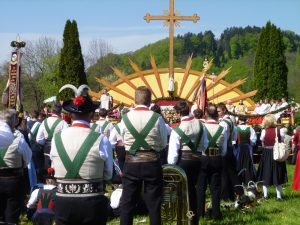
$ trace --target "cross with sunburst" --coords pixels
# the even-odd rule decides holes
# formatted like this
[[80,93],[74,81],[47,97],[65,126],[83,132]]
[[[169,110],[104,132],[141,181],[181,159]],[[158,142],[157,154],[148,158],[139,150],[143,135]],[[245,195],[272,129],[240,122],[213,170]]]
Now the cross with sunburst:
[[197,22],[200,18],[196,13],[192,16],[180,16],[180,12],[178,10],[174,11],[174,0],[170,0],[170,11],[165,10],[164,13],[166,15],[160,16],[151,16],[148,12],[145,17],[144,15],[144,21],[145,19],[148,23],[152,20],[165,20],[164,25],[165,27],[169,26],[169,76],[172,77],[174,76],[174,68],[173,61],[174,49],[173,44],[174,46],[174,26],[178,27],[180,26],[180,22],[178,21],[193,21],[194,23],[198,23]]

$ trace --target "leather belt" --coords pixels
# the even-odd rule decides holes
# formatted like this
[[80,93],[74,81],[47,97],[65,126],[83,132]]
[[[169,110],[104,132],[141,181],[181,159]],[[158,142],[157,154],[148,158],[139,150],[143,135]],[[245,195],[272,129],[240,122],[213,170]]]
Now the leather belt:
[[128,153],[130,152],[126,152],[126,155],[125,162],[134,163],[147,162],[151,162],[158,161],[159,159],[159,153],[154,151],[154,150],[149,151],[143,150],[141,151],[137,151],[135,155],[132,155]]
[[208,148],[205,152],[205,155],[208,156],[220,156],[219,152],[219,148],[217,147],[210,147],[212,148]]
[[197,161],[201,159],[201,154],[200,152],[184,151],[180,151],[182,152],[181,159],[182,160],[190,160]]
[[63,180],[57,179],[57,184],[56,195],[62,197],[89,197],[94,196],[103,195],[103,183],[101,179],[89,180],[80,180],[82,179],[76,180]]
[[22,168],[3,168],[5,169],[0,169],[0,178],[9,177],[18,177],[23,175],[24,173],[24,169]]

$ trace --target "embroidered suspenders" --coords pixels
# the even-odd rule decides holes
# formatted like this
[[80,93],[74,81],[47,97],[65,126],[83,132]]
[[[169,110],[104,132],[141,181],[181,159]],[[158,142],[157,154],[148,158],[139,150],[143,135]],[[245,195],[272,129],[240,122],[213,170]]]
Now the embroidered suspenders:
[[61,136],[61,132],[57,133],[54,138],[55,138],[55,143],[58,154],[67,172],[65,176],[65,178],[70,179],[79,179],[81,178],[79,174],[79,172],[89,152],[96,141],[99,138],[100,134],[92,131],[87,137],[79,149],[76,155],[73,160],[74,161],[71,161],[68,155],[62,142]]
[[94,123],[91,127],[91,130],[94,131],[95,131],[96,127],[97,129],[98,124]]
[[48,124],[48,120],[46,119],[44,123],[46,131],[47,131],[48,137],[47,139],[52,139],[55,130],[58,125],[62,120],[58,118],[53,124],[51,128],[51,130]]
[[203,127],[202,123],[198,123],[200,124],[200,129],[199,134],[194,144],[189,137],[184,133],[180,127],[174,127],[173,130],[179,135],[181,139],[193,152],[197,151],[197,149],[202,138],[203,131]]
[[0,149],[0,168],[7,168],[8,167],[4,160],[5,155],[8,149],[8,148],[4,149]]
[[117,123],[115,126],[115,128],[116,130],[119,135],[121,135],[121,132],[119,127]]
[[159,114],[155,113],[154,112],[150,119],[140,133],[136,130],[128,118],[127,114],[123,115],[123,120],[126,127],[131,134],[134,138],[135,140],[130,149],[129,148],[129,153],[133,155],[135,155],[137,150],[141,147],[145,149],[146,150],[151,150],[151,148],[147,142],[146,143],[145,139],[152,129],[160,116]]
[[102,127],[103,131],[104,133],[104,131],[109,124],[109,121],[105,121]]
[[214,136],[211,135],[207,128],[206,127],[208,142],[209,140],[207,149],[212,148],[210,147],[215,147],[216,143],[218,139],[221,136],[223,129],[222,125],[221,127],[220,125],[217,131],[214,135]]

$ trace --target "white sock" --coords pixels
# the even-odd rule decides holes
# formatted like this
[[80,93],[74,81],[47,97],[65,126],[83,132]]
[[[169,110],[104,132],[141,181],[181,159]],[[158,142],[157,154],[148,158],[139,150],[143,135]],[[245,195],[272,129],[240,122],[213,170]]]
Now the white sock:
[[282,198],[282,185],[277,185],[276,188],[277,198]]
[[269,197],[268,196],[268,187],[264,185],[263,186],[263,193],[265,198]]

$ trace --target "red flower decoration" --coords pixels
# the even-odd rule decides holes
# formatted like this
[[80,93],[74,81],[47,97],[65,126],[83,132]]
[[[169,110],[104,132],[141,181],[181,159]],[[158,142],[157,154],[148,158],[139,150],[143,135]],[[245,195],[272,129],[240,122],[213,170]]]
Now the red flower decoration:
[[77,106],[82,106],[85,102],[85,100],[83,96],[80,96],[76,97],[73,101],[74,105]]
[[49,167],[47,171],[49,175],[50,174],[54,174],[54,172],[55,172],[53,168]]

